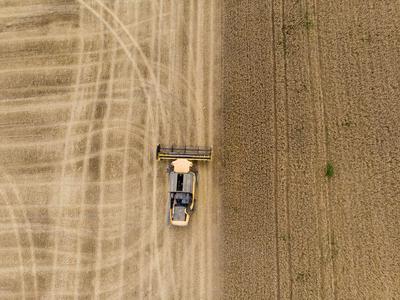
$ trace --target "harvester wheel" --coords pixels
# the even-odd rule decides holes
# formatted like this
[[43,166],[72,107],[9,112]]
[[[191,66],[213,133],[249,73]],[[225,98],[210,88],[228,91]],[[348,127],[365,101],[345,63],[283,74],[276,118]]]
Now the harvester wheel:
[[169,225],[171,224],[170,219],[170,201],[168,198],[166,205],[167,203],[166,208],[166,224]]
[[[192,215],[195,210],[195,203],[194,203],[192,208],[189,208],[187,211],[189,215]],[[192,200],[195,201],[195,200],[196,199]]]

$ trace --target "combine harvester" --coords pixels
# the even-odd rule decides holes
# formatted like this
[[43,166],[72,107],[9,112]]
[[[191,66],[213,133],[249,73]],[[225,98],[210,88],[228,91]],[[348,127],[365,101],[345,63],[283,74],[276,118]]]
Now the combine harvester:
[[193,165],[193,161],[207,161],[211,160],[211,148],[197,147],[171,147],[167,148],[157,144],[156,155],[158,160],[173,160],[167,167],[169,182],[168,213],[168,219],[170,224],[178,226],[184,226],[188,225],[190,216],[194,209],[195,194],[197,179],[197,172]]

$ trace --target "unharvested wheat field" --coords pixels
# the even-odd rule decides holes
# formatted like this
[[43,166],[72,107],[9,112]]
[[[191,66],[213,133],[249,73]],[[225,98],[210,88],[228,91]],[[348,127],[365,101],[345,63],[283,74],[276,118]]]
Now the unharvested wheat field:
[[[224,294],[226,298],[257,299],[400,299],[400,172],[400,120],[400,54],[400,4],[394,1],[276,1],[225,1],[223,12],[222,58],[223,62],[224,165],[222,211]],[[334,175],[330,178],[325,177],[325,167],[329,161],[333,165]]]
[[215,145],[218,135],[218,121],[214,121],[220,105],[217,95],[220,15],[219,6],[211,2],[161,0],[157,1],[51,0],[17,1],[0,1],[0,141],[0,299],[212,299],[218,290],[217,236],[218,232],[218,185],[212,185],[214,164],[200,165],[201,183],[197,210],[188,228],[170,228],[166,218],[167,182],[166,163],[156,162],[155,149],[157,144]]

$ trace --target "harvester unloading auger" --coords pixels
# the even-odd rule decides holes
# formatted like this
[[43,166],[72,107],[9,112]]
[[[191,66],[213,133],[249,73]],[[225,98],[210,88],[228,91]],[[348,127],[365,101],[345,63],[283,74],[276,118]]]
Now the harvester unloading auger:
[[173,160],[168,166],[169,187],[168,206],[168,220],[172,225],[181,226],[186,226],[189,221],[191,213],[193,212],[195,200],[195,194],[197,179],[197,172],[193,167],[193,161],[207,161],[211,160],[212,149],[204,147],[162,147],[161,145],[157,145],[156,154],[157,160]]

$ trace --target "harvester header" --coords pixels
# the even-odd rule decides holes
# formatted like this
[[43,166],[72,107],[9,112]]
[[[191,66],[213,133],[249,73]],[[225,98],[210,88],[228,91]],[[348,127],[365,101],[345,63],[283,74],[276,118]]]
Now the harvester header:
[[164,147],[159,144],[157,145],[156,154],[157,160],[172,160],[181,158],[190,160],[194,160],[207,161],[211,160],[212,149],[209,147],[191,147],[187,146],[175,147],[174,146],[170,147]]

